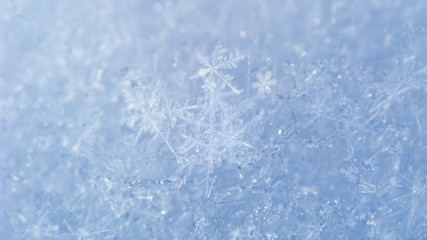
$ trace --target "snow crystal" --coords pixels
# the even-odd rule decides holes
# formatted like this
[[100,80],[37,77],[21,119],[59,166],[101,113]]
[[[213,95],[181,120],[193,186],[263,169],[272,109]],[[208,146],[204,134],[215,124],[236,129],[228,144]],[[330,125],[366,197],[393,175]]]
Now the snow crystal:
[[427,14],[426,1],[333,0],[321,1],[300,0],[246,1],[134,1],[56,1],[0,0],[0,239],[340,239],[427,239]]

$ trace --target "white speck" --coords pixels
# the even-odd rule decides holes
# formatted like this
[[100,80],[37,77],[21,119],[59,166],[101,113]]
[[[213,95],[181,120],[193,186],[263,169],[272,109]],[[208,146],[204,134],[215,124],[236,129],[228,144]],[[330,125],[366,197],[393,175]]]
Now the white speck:
[[242,38],[246,38],[247,36],[246,32],[243,30],[242,29],[239,33],[239,36]]
[[103,73],[104,70],[102,69],[100,69],[97,71],[96,80],[101,80]]
[[308,195],[306,194],[311,193],[314,195],[317,195],[318,193],[318,192],[315,188],[309,187],[302,187],[302,191],[304,195]]
[[108,191],[112,188],[112,183],[108,178],[104,178],[104,182],[107,188],[107,192]]
[[21,222],[25,223],[27,219],[25,218],[26,217],[20,214],[19,216],[18,216],[21,221]]
[[368,225],[372,225],[375,226],[376,224],[374,220],[368,220],[367,223]]

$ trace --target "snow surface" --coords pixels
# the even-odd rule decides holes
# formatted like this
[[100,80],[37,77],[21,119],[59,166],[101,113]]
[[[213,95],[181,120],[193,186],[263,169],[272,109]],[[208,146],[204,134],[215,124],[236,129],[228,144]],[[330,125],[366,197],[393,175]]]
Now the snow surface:
[[0,5],[0,239],[348,239],[427,239],[427,4],[424,0],[371,0],[349,1],[340,0],[204,1],[139,1],[135,0],[105,1],[1,0]]

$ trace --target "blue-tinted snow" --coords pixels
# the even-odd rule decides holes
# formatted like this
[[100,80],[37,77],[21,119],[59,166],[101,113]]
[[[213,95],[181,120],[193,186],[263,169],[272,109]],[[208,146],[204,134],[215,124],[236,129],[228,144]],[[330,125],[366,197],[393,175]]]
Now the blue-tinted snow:
[[420,0],[312,1],[308,0],[238,1],[60,1],[2,0],[0,4],[0,239],[344,239],[427,239],[427,29],[427,2]]

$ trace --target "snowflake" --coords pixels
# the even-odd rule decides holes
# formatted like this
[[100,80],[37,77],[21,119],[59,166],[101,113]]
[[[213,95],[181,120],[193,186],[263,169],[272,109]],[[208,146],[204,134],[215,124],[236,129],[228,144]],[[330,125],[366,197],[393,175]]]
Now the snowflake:
[[224,55],[227,53],[227,49],[222,46],[223,45],[218,44],[212,52],[210,58],[200,57],[200,62],[204,67],[199,70],[197,77],[202,77],[206,83],[202,86],[205,91],[214,92],[217,87],[225,88],[225,85],[232,90],[236,95],[240,95],[240,91],[230,83],[234,79],[230,74],[225,74],[220,70],[227,70],[237,68],[237,63],[244,59],[244,56],[239,54],[238,52],[230,52],[228,56]]
[[271,73],[270,71],[267,71],[263,77],[261,73],[258,73],[256,76],[258,80],[258,82],[254,82],[252,85],[253,87],[258,89],[259,94],[263,94],[261,95],[267,94],[271,94],[272,90],[272,86],[276,85],[276,79],[270,79],[272,74]]

